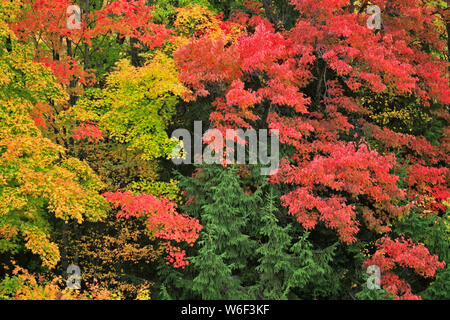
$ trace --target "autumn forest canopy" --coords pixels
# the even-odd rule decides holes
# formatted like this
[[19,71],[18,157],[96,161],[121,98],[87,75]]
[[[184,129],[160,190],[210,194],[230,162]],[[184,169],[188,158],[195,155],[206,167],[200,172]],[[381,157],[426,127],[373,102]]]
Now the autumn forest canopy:
[[[52,299],[122,300],[147,299],[260,300],[336,299],[357,300],[450,299],[450,109],[450,12],[444,0],[0,0],[0,300],[43,300]],[[277,166],[263,173],[268,161],[251,162],[252,138],[233,136],[234,150],[245,162],[227,161],[227,132],[250,132],[267,133],[267,153]],[[190,150],[208,150],[216,161],[189,161]],[[176,139],[173,134],[181,129],[193,139]],[[176,162],[175,149],[182,161]]]

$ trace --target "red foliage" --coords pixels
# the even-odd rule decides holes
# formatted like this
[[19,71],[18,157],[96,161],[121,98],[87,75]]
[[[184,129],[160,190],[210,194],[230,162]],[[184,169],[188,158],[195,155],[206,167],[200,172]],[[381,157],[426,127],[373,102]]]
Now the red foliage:
[[73,134],[74,132],[73,138],[77,140],[86,140],[93,143],[97,143],[101,140],[104,140],[103,135],[103,133],[95,124],[87,123],[86,124],[82,124],[75,129],[72,130]]
[[36,35],[37,30],[42,31],[43,41],[59,41],[58,36],[66,36],[75,31],[73,31],[67,27],[67,18],[70,16],[65,12],[69,6],[73,4],[73,1],[67,0],[55,0],[51,1],[47,0],[23,0],[23,6],[28,9],[21,12],[22,16],[20,18],[19,22],[11,25],[12,29],[20,39],[25,40],[33,39]]
[[366,260],[363,264],[363,269],[375,264],[379,267],[382,274],[381,283],[385,289],[389,291],[398,299],[420,299],[420,297],[416,296],[411,293],[411,287],[406,281],[401,279],[392,272],[396,266],[413,269],[415,273],[425,278],[434,277],[437,270],[445,267],[445,262],[439,262],[437,255],[431,255],[426,247],[422,244],[416,244],[410,239],[404,239],[404,237],[392,241],[389,237],[385,236],[376,243],[377,250],[370,259]]
[[[366,123],[363,119],[367,112],[352,96],[351,92],[362,89],[399,95],[417,95],[426,107],[432,101],[444,104],[450,102],[450,89],[446,75],[448,64],[431,54],[423,53],[422,43],[442,52],[447,50],[433,22],[432,8],[422,6],[419,1],[399,0],[395,7],[404,14],[385,17],[383,32],[375,32],[366,27],[367,14],[349,10],[347,0],[294,0],[290,2],[303,14],[294,27],[287,31],[276,32],[270,22],[255,13],[251,21],[242,15],[234,19],[253,27],[230,45],[223,40],[212,40],[206,35],[179,49],[174,55],[180,71],[180,80],[194,92],[190,99],[211,94],[208,88],[216,84],[223,93],[217,97],[214,105],[216,109],[210,116],[213,126],[224,132],[226,128],[250,128],[262,115],[254,111],[264,105],[267,125],[271,129],[278,129],[281,142],[295,147],[293,155],[281,161],[280,169],[271,181],[292,185],[294,189],[282,197],[282,203],[308,229],[314,228],[320,219],[326,226],[335,230],[343,242],[354,242],[361,222],[356,219],[358,211],[367,227],[378,232],[388,232],[394,219],[408,213],[411,204],[403,207],[397,204],[410,193],[397,187],[398,177],[390,172],[393,168],[394,155],[382,154],[368,148],[364,141],[355,135],[356,144],[347,141],[353,130],[363,125],[364,132],[394,148],[405,146],[411,153],[411,157],[425,165],[433,165],[448,158],[448,153],[433,146],[423,137],[401,134]],[[307,96],[303,93],[310,83],[316,81],[315,95]],[[434,191],[440,199],[448,195],[444,187]],[[383,9],[388,1],[380,1],[376,3]],[[251,81],[252,89],[246,86]]]
[[172,33],[170,30],[166,29],[164,25],[156,24],[152,23],[152,13],[154,9],[146,4],[147,0],[118,0],[108,4],[95,13],[96,27],[91,31],[93,36],[100,34],[117,33],[124,37],[134,37],[146,45],[151,49],[160,46],[171,37]]
[[94,75],[82,67],[82,61],[76,61],[73,57],[67,56],[64,39],[72,40],[74,48],[81,43],[86,43],[89,47],[93,38],[100,36],[107,36],[116,33],[123,37],[134,37],[150,48],[161,46],[166,40],[170,39],[172,33],[162,25],[151,23],[153,8],[146,5],[146,0],[118,0],[109,3],[97,11],[81,17],[80,29],[71,29],[66,25],[69,14],[65,11],[74,2],[70,0],[25,0],[24,5],[27,9],[22,11],[17,23],[12,24],[11,28],[20,40],[33,40],[37,47],[36,59],[52,69],[60,83],[67,85],[73,80],[78,80],[81,84],[88,85],[95,81]]
[[48,125],[44,116],[44,114],[50,114],[51,116],[51,109],[49,105],[47,103],[37,102],[34,106],[33,111],[32,109],[31,115],[36,126],[46,129],[48,128]]
[[[178,243],[185,242],[192,246],[199,236],[199,232],[202,228],[198,220],[191,218],[185,214],[180,214],[176,212],[176,204],[169,200],[163,198],[159,199],[152,195],[147,194],[135,196],[130,192],[117,192],[113,193],[105,193],[104,196],[110,202],[114,208],[121,208],[116,217],[122,217],[126,218],[143,216],[147,218],[149,228],[157,238],[168,240],[174,241]],[[172,246],[170,241],[166,243],[167,249],[169,255],[167,259],[169,263],[173,263],[176,268],[180,267],[183,268],[189,264],[189,261],[185,259],[185,251],[177,247]]]
[[86,26],[83,18],[81,21],[81,30],[67,28],[67,20],[69,16],[66,11],[69,6],[73,4],[73,1],[67,0],[25,0],[24,7],[28,9],[22,11],[17,23],[12,23],[11,28],[20,40],[33,40],[37,48],[36,53],[36,60],[42,63],[53,71],[60,83],[67,85],[74,79],[78,79],[81,83],[86,85],[95,81],[94,75],[81,68],[79,62],[64,54],[64,43],[62,40],[67,37],[69,39],[78,41],[87,37],[85,30]]
[[409,149],[408,159],[412,162],[415,163],[423,164],[427,162],[434,165],[440,161],[446,161],[450,160],[448,152],[445,152],[439,148],[432,145],[423,137],[400,133],[395,132],[387,128],[382,129],[378,126],[374,124],[371,124],[364,120],[359,120],[365,133],[383,144],[386,148],[395,149],[405,148]]
[[422,201],[427,196],[433,198],[435,202],[431,203],[431,209],[435,212],[440,212],[445,213],[446,209],[442,202],[450,197],[450,192],[447,186],[450,178],[450,170],[447,168],[439,168],[427,167],[417,164],[408,168],[408,176],[406,180],[410,189],[409,197],[417,202]]
[[414,295],[411,291],[411,286],[406,281],[399,278],[398,276],[391,272],[387,272],[387,273],[383,275],[380,284],[382,286],[394,296],[396,300],[422,300],[420,296]]
[[[391,229],[387,226],[391,219],[398,217],[407,212],[408,207],[399,207],[394,205],[394,201],[404,197],[403,191],[396,186],[398,177],[389,173],[392,166],[392,157],[383,157],[362,143],[357,150],[354,145],[336,144],[333,151],[327,156],[316,156],[312,161],[305,161],[296,167],[284,160],[281,164],[279,173],[273,180],[274,182],[281,181],[285,183],[298,186],[295,190],[281,197],[282,202],[306,229],[313,229],[318,219],[324,222],[327,227],[336,230],[341,240],[345,242],[353,242],[357,240],[355,236],[358,231],[355,206],[352,202],[355,202],[358,197],[364,196],[377,207],[381,206],[384,210],[374,210],[367,207],[362,207],[363,217],[368,227],[380,232],[386,232]],[[319,196],[320,192],[326,190],[333,195],[327,197]]]
[[79,64],[76,60],[70,57],[64,57],[64,60],[52,60],[43,57],[38,60],[46,67],[51,69],[59,83],[68,86],[70,82],[74,79],[78,79],[81,84],[88,85],[95,83],[96,79],[94,74],[85,71]]

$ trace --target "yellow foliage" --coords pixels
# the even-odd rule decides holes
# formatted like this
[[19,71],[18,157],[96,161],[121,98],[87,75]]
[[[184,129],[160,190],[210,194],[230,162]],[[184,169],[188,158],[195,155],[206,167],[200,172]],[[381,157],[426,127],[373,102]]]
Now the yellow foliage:
[[34,253],[39,255],[42,259],[43,265],[48,267],[51,269],[55,267],[59,260],[60,256],[58,248],[55,243],[50,242],[48,235],[41,231],[36,227],[25,227],[22,232],[26,241],[25,247]]
[[89,290],[87,293],[79,290],[73,290],[66,287],[64,279],[57,277],[50,281],[45,281],[43,276],[36,277],[35,275],[29,273],[26,269],[16,266],[13,272],[19,284],[17,290],[12,298],[16,300],[120,300],[122,297],[120,292],[114,292],[102,287],[95,283],[90,285],[88,283]]
[[[139,84],[146,83],[152,81],[152,86],[145,86],[145,89],[148,89],[148,98],[152,99],[164,96],[168,93],[171,93],[178,96],[182,95],[187,89],[178,80],[178,76],[173,59],[158,51],[143,67],[137,68],[131,65],[130,61],[126,59],[119,60],[116,64],[116,71],[112,72],[107,78],[107,83],[109,87],[137,86]],[[118,96],[113,102],[120,103],[127,103],[127,101],[121,101]],[[158,80],[153,82],[154,78]],[[125,98],[121,96],[120,98]]]
[[[426,122],[432,119],[425,109],[421,110],[419,102],[406,105],[404,101],[398,101],[398,97],[393,94],[385,95],[387,94],[376,94],[374,95],[364,95],[361,99],[361,101],[368,110],[370,118],[383,127],[388,126],[395,130],[400,130],[409,129],[409,131],[413,131],[415,120],[420,119]],[[402,125],[398,127],[400,122]],[[398,125],[393,125],[394,122]]]
[[185,45],[191,40],[188,39],[194,36],[198,36],[207,34],[211,39],[218,39],[225,38],[228,43],[232,43],[236,41],[237,37],[244,32],[243,28],[237,24],[227,22],[227,26],[230,28],[229,32],[225,32],[221,27],[221,23],[224,23],[215,14],[205,7],[199,4],[195,4],[176,9],[177,16],[174,25],[174,29],[180,35],[175,39],[174,44],[175,48]]
[[163,197],[173,201],[176,201],[180,200],[179,192],[180,192],[178,185],[178,181],[172,180],[172,179],[168,182],[155,181],[147,180],[142,180],[138,182],[132,182],[128,187],[129,190],[135,193],[140,194],[140,193],[145,194],[151,194],[159,198]]
[[180,33],[187,36],[192,36],[195,32],[202,31],[208,31],[214,34],[219,33],[220,29],[219,25],[219,21],[216,17],[215,14],[206,8],[198,4],[194,4],[192,5],[176,9],[177,17],[174,24],[175,29]]

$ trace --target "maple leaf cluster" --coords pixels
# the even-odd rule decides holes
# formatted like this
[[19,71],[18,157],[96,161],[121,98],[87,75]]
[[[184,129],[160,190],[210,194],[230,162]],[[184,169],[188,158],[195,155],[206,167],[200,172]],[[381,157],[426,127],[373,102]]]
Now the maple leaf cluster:
[[[176,212],[176,204],[172,201],[163,198],[159,199],[150,194],[134,195],[127,190],[126,192],[105,193],[104,196],[115,208],[121,208],[116,217],[122,217],[126,218],[135,217],[144,217],[147,219],[148,227],[155,237],[166,240],[171,240],[177,243],[184,242],[192,246],[198,237],[198,233],[202,228],[197,219],[191,218],[184,214],[180,214]],[[168,262],[174,264],[174,267],[179,267],[183,268],[189,264],[189,261],[184,258],[186,250],[182,250],[178,247],[172,246],[170,241],[167,242]]]
[[363,267],[367,268],[368,266],[375,265],[379,267],[382,273],[381,284],[393,295],[400,300],[411,300],[420,299],[420,296],[412,294],[410,285],[404,280],[399,278],[396,274],[392,272],[397,265],[406,268],[410,268],[417,274],[426,278],[433,277],[438,269],[443,269],[447,263],[439,261],[437,255],[431,255],[426,247],[422,244],[416,244],[410,239],[401,238],[393,240],[386,236],[378,241],[376,245],[376,251],[369,260],[364,261]]

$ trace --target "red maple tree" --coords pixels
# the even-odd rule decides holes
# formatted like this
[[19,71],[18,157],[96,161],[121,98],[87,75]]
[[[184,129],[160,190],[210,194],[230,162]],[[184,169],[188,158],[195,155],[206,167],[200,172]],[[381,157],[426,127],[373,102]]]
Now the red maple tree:
[[[302,14],[291,30],[276,30],[274,25],[262,16],[241,14],[233,21],[240,21],[246,30],[233,44],[226,43],[225,39],[212,39],[205,35],[180,48],[174,55],[180,70],[180,80],[192,90],[189,100],[210,95],[212,86],[221,93],[215,96],[215,111],[209,116],[213,126],[223,131],[229,128],[251,128],[264,121],[267,128],[279,130],[280,141],[293,149],[292,155],[281,160],[280,170],[269,180],[291,186],[290,191],[281,198],[282,202],[306,229],[314,229],[319,220],[335,231],[342,242],[355,243],[361,224],[379,233],[389,233],[393,220],[407,214],[416,201],[402,206],[400,201],[426,194],[434,196],[437,204],[448,197],[448,169],[434,167],[448,160],[448,128],[439,147],[433,146],[423,137],[398,133],[368,121],[369,110],[355,97],[357,92],[382,93],[397,96],[417,96],[426,110],[432,102],[447,105],[450,101],[450,88],[448,82],[448,63],[431,53],[424,52],[423,46],[439,52],[446,52],[446,44],[440,36],[443,27],[434,24],[433,6],[418,1],[402,0],[396,2],[397,15],[383,15],[383,30],[375,31],[366,27],[367,14],[348,0],[292,0],[291,4]],[[380,141],[388,148],[403,147],[409,150],[408,189],[401,189],[398,185],[399,177],[393,174],[394,163],[400,161],[388,150],[382,153],[370,148],[363,135]],[[374,2],[383,11],[389,1],[379,0]],[[437,114],[448,119],[448,111],[442,107]],[[414,252],[427,249],[408,243]],[[414,255],[406,255],[413,266]],[[436,261],[433,268],[441,267]],[[385,247],[389,242],[384,238]]]

